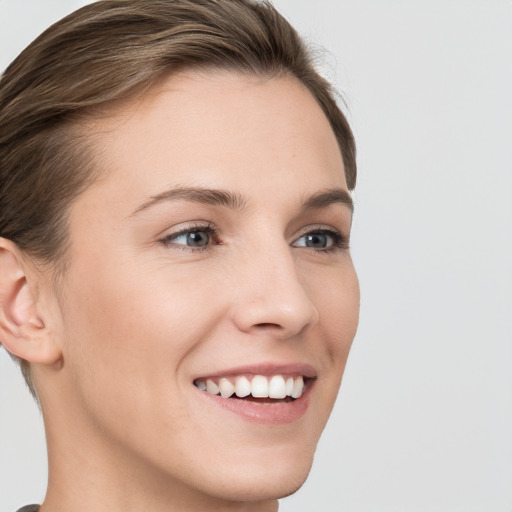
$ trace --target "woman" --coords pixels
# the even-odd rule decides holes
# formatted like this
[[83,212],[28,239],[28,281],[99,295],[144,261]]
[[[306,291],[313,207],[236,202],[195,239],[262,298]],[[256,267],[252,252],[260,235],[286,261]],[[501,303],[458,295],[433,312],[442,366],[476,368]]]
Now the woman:
[[315,71],[307,51],[293,29],[269,4],[246,0],[121,0],[96,2],[60,21],[31,44],[6,71],[0,82],[0,341],[19,362],[32,392],[40,404],[45,422],[49,464],[48,492],[39,512],[161,510],[277,510],[277,499],[298,490],[308,475],[317,441],[333,406],[357,323],[360,293],[348,246],[356,172],[354,139],[345,118],[337,107],[330,87]]

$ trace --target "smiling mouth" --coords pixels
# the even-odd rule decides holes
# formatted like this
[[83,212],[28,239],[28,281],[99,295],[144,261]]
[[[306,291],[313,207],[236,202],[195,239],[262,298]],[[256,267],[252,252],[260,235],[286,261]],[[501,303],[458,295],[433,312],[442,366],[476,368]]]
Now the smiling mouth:
[[313,378],[308,378],[301,375],[295,376],[272,375],[272,376],[257,375],[251,376],[242,375],[234,377],[206,378],[199,378],[194,381],[194,385],[201,391],[214,395],[219,395],[223,398],[228,399],[241,399],[254,402],[265,403],[285,403],[293,401],[301,397],[308,382],[314,380]]

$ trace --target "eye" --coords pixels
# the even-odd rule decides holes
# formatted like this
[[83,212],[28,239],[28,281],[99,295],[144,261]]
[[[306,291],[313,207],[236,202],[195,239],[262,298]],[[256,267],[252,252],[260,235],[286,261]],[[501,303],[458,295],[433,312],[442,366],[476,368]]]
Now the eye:
[[348,244],[344,237],[338,231],[323,228],[308,232],[295,241],[292,245],[295,247],[307,247],[319,251],[328,252],[340,249],[348,248]]
[[208,245],[210,240],[210,234],[203,231],[190,231],[183,234],[176,236],[167,241],[179,244],[186,245],[192,247],[204,247]]
[[175,233],[171,233],[159,241],[166,246],[177,246],[181,249],[198,250],[203,250],[208,248],[211,244],[216,232],[212,225],[206,224],[208,225],[200,225],[190,226]]

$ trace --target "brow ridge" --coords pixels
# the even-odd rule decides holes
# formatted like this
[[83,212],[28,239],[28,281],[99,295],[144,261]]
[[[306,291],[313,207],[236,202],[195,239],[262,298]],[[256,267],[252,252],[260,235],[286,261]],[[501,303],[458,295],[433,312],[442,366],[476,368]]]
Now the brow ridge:
[[244,197],[237,193],[225,190],[204,188],[200,187],[176,187],[163,192],[152,197],[137,208],[131,215],[134,215],[153,206],[158,203],[165,201],[181,200],[213,205],[214,206],[221,206],[240,211],[244,209],[246,205],[246,201]]
[[[153,196],[135,209],[132,216],[159,203],[165,201],[181,200],[194,202],[216,206],[220,206],[239,211],[243,210],[247,206],[247,201],[241,194],[227,190],[196,187],[176,187]],[[302,204],[302,210],[320,209],[326,208],[332,204],[340,203],[346,205],[353,212],[354,208],[354,204],[349,192],[341,188],[333,188],[318,192],[304,200]]]
[[354,210],[354,202],[349,192],[341,188],[333,188],[331,189],[327,189],[314,194],[303,202],[302,206],[304,210],[325,208],[333,204],[340,203],[348,206],[352,213]]

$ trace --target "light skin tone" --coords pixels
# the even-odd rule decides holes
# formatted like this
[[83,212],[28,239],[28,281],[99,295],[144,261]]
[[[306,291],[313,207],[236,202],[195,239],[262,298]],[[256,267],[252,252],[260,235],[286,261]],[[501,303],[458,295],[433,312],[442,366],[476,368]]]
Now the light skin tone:
[[[2,310],[0,334],[8,350],[30,361],[43,410],[49,451],[49,487],[41,512],[88,511],[277,511],[277,498],[294,492],[307,478],[317,442],[332,409],[358,321],[359,287],[348,247],[352,213],[340,152],[328,121],[310,93],[294,77],[263,79],[226,72],[201,74],[190,71],[166,79],[147,94],[94,123],[91,137],[105,171],[101,178],[72,203],[69,219],[69,267],[57,293],[48,270],[39,270],[10,241],[0,240]],[[295,420],[257,421],[219,405],[193,384],[197,378],[224,374],[245,365],[253,365],[256,373],[272,374],[275,369],[307,367],[315,376],[308,383],[308,405]]]

